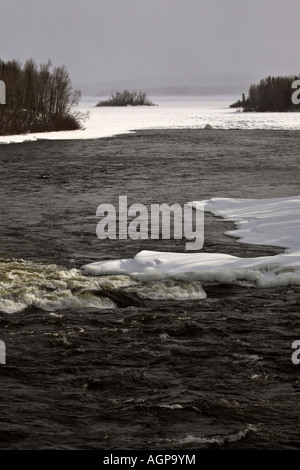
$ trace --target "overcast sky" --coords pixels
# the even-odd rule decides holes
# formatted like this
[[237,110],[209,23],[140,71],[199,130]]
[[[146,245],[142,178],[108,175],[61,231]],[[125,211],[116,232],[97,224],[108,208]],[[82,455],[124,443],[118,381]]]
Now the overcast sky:
[[300,72],[300,0],[48,0],[1,0],[0,11],[0,56],[1,60],[18,59],[23,62],[32,56],[38,63],[46,62],[50,58],[55,65],[65,64],[74,82],[100,82],[145,77],[157,77],[228,73],[249,73],[264,76],[270,74],[291,74]]

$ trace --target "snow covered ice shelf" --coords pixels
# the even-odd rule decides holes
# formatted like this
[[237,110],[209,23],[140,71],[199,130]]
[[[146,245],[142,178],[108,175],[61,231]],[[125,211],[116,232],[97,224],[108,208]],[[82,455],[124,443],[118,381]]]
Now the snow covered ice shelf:
[[[300,285],[300,196],[294,197],[267,199],[239,199],[215,198],[205,201],[205,210],[234,222],[237,226],[237,230],[228,232],[227,235],[239,237],[239,243],[246,243],[276,246],[285,248],[284,252],[278,255],[249,258],[241,258],[222,253],[207,253],[203,252],[181,253],[174,253],[150,251],[141,251],[134,258],[91,263],[82,267],[83,271],[94,276],[98,275],[125,274],[143,282],[168,279],[191,282],[195,281],[210,282],[233,283],[246,281],[259,287],[268,287],[294,285]],[[190,203],[195,208],[204,201],[195,201]]]

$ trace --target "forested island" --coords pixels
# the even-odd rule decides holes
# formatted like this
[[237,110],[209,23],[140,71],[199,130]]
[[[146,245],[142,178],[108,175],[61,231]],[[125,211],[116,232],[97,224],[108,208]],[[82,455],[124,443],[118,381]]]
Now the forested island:
[[45,132],[67,130],[74,130],[82,128],[82,122],[86,116],[79,112],[72,111],[73,106],[77,105],[81,96],[80,90],[73,90],[71,80],[68,72],[64,66],[52,67],[51,61],[38,67],[33,59],[28,59],[23,66],[15,60],[5,62],[0,59],[0,79],[6,84],[6,104],[0,106],[0,135],[22,134],[32,132]]
[[276,112],[299,111],[299,105],[294,104],[292,100],[292,95],[294,91],[292,85],[295,80],[299,80],[300,76],[282,76],[272,77],[270,76],[263,79],[257,84],[252,84],[249,89],[247,99],[244,93],[242,99],[234,103],[229,107],[234,108],[243,108],[243,111],[272,112]]
[[146,93],[141,91],[137,92],[129,92],[127,89],[122,92],[117,92],[111,96],[111,98],[107,100],[98,102],[97,107],[102,106],[156,106],[148,98]]

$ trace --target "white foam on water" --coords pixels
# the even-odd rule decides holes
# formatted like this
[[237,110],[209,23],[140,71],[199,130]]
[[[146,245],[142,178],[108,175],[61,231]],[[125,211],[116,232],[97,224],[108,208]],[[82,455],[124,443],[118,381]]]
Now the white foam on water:
[[6,313],[14,313],[22,311],[29,307],[36,307],[52,313],[64,309],[83,308],[87,307],[104,308],[113,308],[115,305],[111,300],[104,296],[100,296],[96,294],[96,290],[107,289],[114,289],[135,284],[128,276],[115,276],[96,278],[84,276],[78,269],[65,269],[53,264],[49,265],[39,264],[21,260],[0,260],[0,311]]
[[237,431],[227,435],[221,435],[197,437],[198,436],[189,435],[179,441],[180,444],[196,444],[194,443],[203,444],[215,444],[220,446],[229,443],[237,442],[245,438],[250,431],[257,432],[257,427],[251,424],[248,424],[245,429]]
[[180,404],[176,404],[177,403],[173,404],[161,404],[157,406],[161,408],[174,409],[181,409],[185,408]]
[[144,284],[136,286],[133,288],[141,298],[156,300],[182,300],[203,299],[207,297],[207,296],[200,283],[195,283],[177,282],[172,281],[166,282]]

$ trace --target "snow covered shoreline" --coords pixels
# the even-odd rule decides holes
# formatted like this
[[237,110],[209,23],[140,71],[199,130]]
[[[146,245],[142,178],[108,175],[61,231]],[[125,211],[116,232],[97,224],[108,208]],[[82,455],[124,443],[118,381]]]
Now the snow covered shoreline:
[[158,106],[149,107],[145,106],[123,107],[95,107],[99,97],[84,97],[76,109],[83,113],[89,113],[89,118],[85,121],[83,130],[42,133],[31,133],[23,135],[5,136],[0,136],[0,144],[18,143],[42,140],[54,140],[95,139],[130,133],[135,130],[156,129],[203,129],[208,125],[216,129],[262,129],[285,130],[300,130],[300,113],[240,113],[229,107],[235,97],[181,97],[150,97]]

